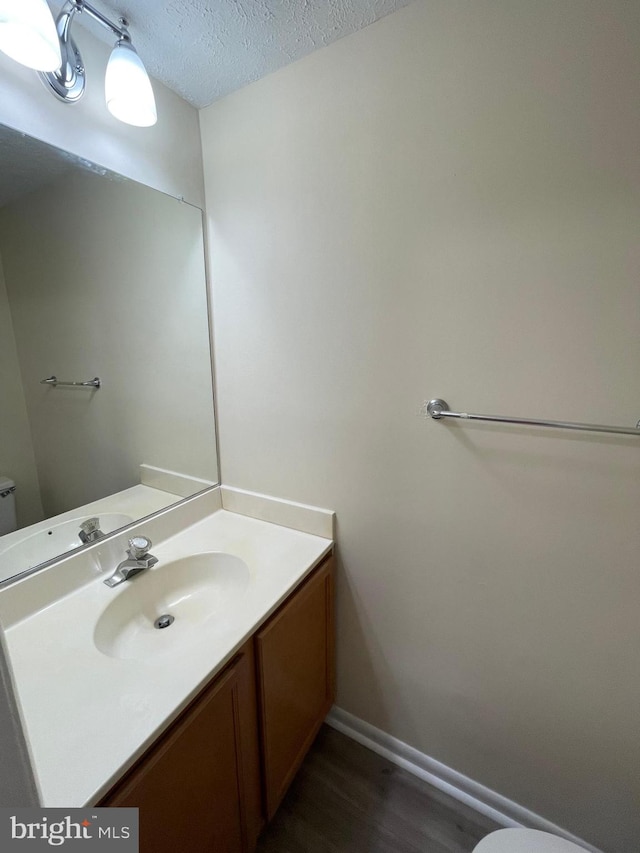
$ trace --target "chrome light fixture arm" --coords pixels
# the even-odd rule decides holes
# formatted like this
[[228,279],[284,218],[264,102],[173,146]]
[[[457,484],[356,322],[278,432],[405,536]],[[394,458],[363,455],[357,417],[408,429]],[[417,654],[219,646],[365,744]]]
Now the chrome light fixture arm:
[[122,39],[130,41],[130,37],[127,30],[128,24],[127,20],[122,17],[118,19],[118,25],[115,24],[100,12],[84,0],[72,0],[82,7],[81,11],[86,11],[87,14],[104,27],[112,32],[118,39]]
[[76,15],[84,12],[114,34],[119,41],[132,42],[127,29],[128,23],[124,18],[120,18],[117,26],[85,0],[67,0],[56,20],[56,27],[60,43],[62,63],[58,70],[51,72],[39,72],[40,77],[48,89],[57,97],[66,103],[75,103],[83,96],[86,86],[86,78],[83,60],[76,43],[71,36],[71,25]]
[[38,72],[40,78],[48,89],[61,100],[68,103],[75,103],[83,96],[86,86],[86,78],[83,60],[79,50],[71,35],[71,25],[76,14],[83,11],[83,0],[67,0],[62,9],[56,21],[56,27],[60,43],[62,62],[61,66],[58,70],[50,72]]

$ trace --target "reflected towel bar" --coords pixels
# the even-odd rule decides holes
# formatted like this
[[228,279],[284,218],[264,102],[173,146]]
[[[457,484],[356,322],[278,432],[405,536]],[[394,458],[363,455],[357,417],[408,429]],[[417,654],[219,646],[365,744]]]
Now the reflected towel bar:
[[465,413],[450,411],[448,404],[443,399],[434,399],[426,404],[426,413],[434,419],[450,418],[513,424],[540,427],[546,427],[593,432],[598,432],[640,436],[640,419],[637,423],[635,428],[582,423],[535,419],[518,418],[512,417]]
[[58,380],[56,376],[54,375],[46,379],[40,380],[40,384],[48,385],[53,387],[62,386],[89,387],[99,389],[101,386],[101,382],[100,378],[96,377],[94,379],[82,382],[66,381]]

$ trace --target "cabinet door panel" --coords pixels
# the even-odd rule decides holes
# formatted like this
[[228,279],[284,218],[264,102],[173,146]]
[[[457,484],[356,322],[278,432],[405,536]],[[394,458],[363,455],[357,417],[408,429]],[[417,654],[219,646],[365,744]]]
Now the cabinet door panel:
[[267,819],[271,819],[334,700],[333,597],[333,558],[330,558],[296,591],[256,635],[265,796]]
[[244,684],[253,677],[252,655],[244,655],[215,681],[174,726],[109,795],[101,805],[138,807],[140,811],[140,853],[174,853],[179,850],[187,850],[191,853],[245,853],[250,842],[247,838],[243,773],[247,765],[242,752],[241,700]]

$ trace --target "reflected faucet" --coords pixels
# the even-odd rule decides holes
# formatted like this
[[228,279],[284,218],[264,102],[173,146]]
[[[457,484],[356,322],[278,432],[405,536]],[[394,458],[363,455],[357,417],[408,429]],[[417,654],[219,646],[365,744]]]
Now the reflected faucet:
[[92,543],[106,535],[100,530],[100,521],[98,517],[92,517],[81,523],[79,537],[84,544]]
[[108,587],[114,587],[125,581],[129,580],[138,574],[150,568],[159,561],[156,557],[148,553],[152,543],[147,537],[139,536],[129,540],[129,547],[127,550],[128,558],[119,564],[111,577],[107,578],[104,582]]

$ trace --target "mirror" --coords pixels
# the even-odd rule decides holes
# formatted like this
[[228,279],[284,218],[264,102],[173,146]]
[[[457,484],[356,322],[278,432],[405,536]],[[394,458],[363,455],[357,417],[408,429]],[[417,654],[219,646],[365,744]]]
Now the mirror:
[[83,545],[80,525],[92,517],[99,518],[99,532],[108,534],[218,482],[202,210],[106,170],[12,130],[0,127],[0,530],[0,582]]

